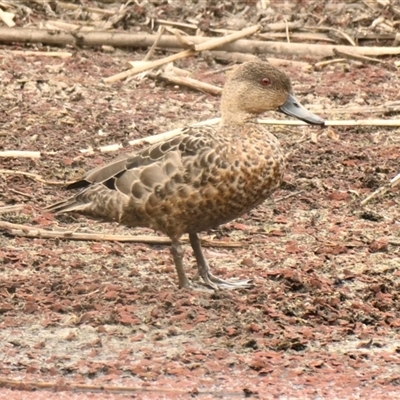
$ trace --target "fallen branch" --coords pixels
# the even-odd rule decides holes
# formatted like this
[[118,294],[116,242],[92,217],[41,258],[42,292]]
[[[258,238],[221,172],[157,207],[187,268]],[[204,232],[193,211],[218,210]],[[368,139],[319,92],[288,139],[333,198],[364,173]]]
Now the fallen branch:
[[24,209],[25,205],[23,204],[18,204],[16,205],[0,207],[0,214],[10,213],[20,211]]
[[147,61],[151,59],[160,40],[165,31],[165,27],[163,26],[162,26],[157,34],[156,40],[154,42],[145,56],[143,60],[143,61]]
[[[364,120],[329,120],[325,121],[325,126],[377,126],[392,127],[396,127],[400,126],[400,119],[391,119],[387,120],[381,119],[368,119]],[[300,121],[290,121],[286,120],[281,122],[284,122],[280,125],[307,125],[307,123]],[[266,123],[265,120],[259,120],[260,123]],[[285,122],[292,122],[290,124]]]
[[276,198],[273,200],[275,203],[283,201],[288,199],[292,197],[298,196],[298,195],[303,193],[305,191],[303,190],[299,190],[301,191],[294,192],[282,197]]
[[184,394],[189,397],[193,397],[193,395],[205,395],[212,396],[212,398],[221,398],[222,396],[239,397],[244,393],[230,391],[202,391],[194,387],[193,389],[189,388],[184,389],[160,387],[138,386],[118,386],[102,385],[74,384],[64,381],[44,382],[6,379],[0,378],[0,388],[7,388],[15,390],[24,391],[50,390],[53,392],[59,392],[98,393],[127,394],[131,396],[137,396],[134,394],[153,393],[163,394],[163,396],[171,394],[171,398],[176,398],[177,395]]
[[2,20],[7,26],[11,27],[15,26],[15,22],[13,20],[15,16],[15,14],[14,13],[3,11],[0,7],[0,20]]
[[[254,55],[236,52],[218,51],[210,51],[212,57],[218,60],[228,61],[236,63],[240,62],[244,62],[256,60],[260,60],[260,58]],[[269,57],[264,60],[268,61],[272,65],[279,68],[279,67],[292,66],[296,68],[300,68],[306,70],[311,70],[311,64],[306,62],[276,58]]]
[[10,188],[7,190],[11,193],[17,194],[17,195],[25,197],[30,199],[34,198],[34,195],[26,193],[22,191],[17,190],[12,188]]
[[56,52],[36,51],[26,51],[14,50],[8,51],[8,50],[4,53],[9,54],[15,55],[34,56],[54,57],[63,58],[68,58],[72,56],[72,53],[66,52]]
[[0,151],[0,157],[19,158],[40,158],[41,155],[40,152],[36,151],[20,151],[14,150],[16,151],[11,150],[9,151]]
[[103,79],[105,83],[110,83],[118,81],[126,78],[130,76],[136,75],[147,70],[162,66],[163,65],[175,61],[179,59],[188,57],[193,55],[196,53],[192,50],[186,50],[181,52],[180,52],[164,58],[153,61],[146,61],[141,63],[136,67],[122,72],[107,78]]
[[[396,120],[370,119],[366,120],[325,120],[325,126],[384,126],[395,127],[400,126],[400,119]],[[169,131],[139,139],[136,139],[128,142],[128,145],[135,146],[146,144],[151,144],[170,139],[180,134],[182,134],[187,127],[182,127]],[[300,126],[310,126],[303,121],[295,120],[260,119],[259,119],[257,121],[262,124],[271,125]],[[125,147],[121,144],[117,143],[100,147],[95,150],[103,152],[114,152]],[[188,126],[190,127],[207,126],[214,125],[220,122],[220,118],[211,118],[213,119],[205,120]],[[80,149],[80,153],[90,154],[94,153],[94,148]]]
[[400,184],[400,173],[391,179],[389,183],[379,188],[362,201],[359,203],[363,206],[373,199],[388,192],[390,190],[394,188]]
[[342,51],[344,50],[339,50],[336,48],[334,48],[333,51],[336,56],[345,58],[346,59],[358,61],[362,62],[375,64],[380,63],[385,64],[385,62],[378,59],[357,54],[353,54],[352,52]]
[[214,49],[215,48],[228,44],[244,37],[249,36],[255,33],[261,28],[258,24],[254,26],[250,27],[237,32],[235,32],[226,36],[222,37],[213,38],[195,45],[193,49],[197,52]]
[[165,26],[170,26],[178,28],[190,29],[197,30],[198,28],[198,26],[196,25],[185,23],[180,22],[161,19],[155,19],[155,21],[154,22],[160,25]]
[[[107,31],[77,32],[72,33],[37,29],[0,27],[0,43],[40,43],[54,45],[98,46],[106,45],[116,47],[124,47],[137,48],[150,47],[156,39],[157,35],[136,34]],[[272,54],[296,56],[303,56],[326,57],[334,56],[333,48],[355,54],[370,56],[396,55],[400,54],[400,47],[343,46],[300,43],[272,42],[268,42],[259,40],[250,40],[242,39],[234,42],[220,45],[217,50],[255,54]],[[181,43],[174,35],[164,35],[159,42],[159,47],[166,48],[183,48]],[[193,42],[195,44],[200,44],[210,40],[216,40],[212,37],[185,36],[186,40]]]
[[[167,237],[162,237],[146,235],[119,235],[70,231],[63,231],[47,230],[19,224],[16,224],[4,221],[0,221],[0,229],[6,231],[9,235],[14,236],[35,238],[50,239],[74,240],[83,241],[106,241],[119,242],[142,243],[154,245],[171,245],[171,240]],[[224,247],[231,248],[242,247],[244,243],[228,241],[221,241],[202,239],[201,241],[203,245],[207,247]],[[185,238],[181,241],[188,243],[189,239]]]
[[115,11],[110,10],[91,7],[82,6],[82,5],[68,3],[61,1],[57,0],[57,3],[56,1],[57,6],[61,7],[65,9],[75,10],[80,9],[83,11],[86,11],[98,14],[113,15],[115,14]]
[[352,46],[356,46],[356,44],[355,42],[348,34],[341,30],[328,26],[305,26],[304,29],[323,31],[328,31],[333,32],[337,34],[343,38],[345,38]]
[[43,184],[51,186],[63,186],[67,184],[69,183],[63,182],[63,183],[56,181],[49,181],[44,179],[39,175],[22,171],[12,170],[0,169],[0,175],[2,174],[15,175],[20,175],[25,176]]
[[[292,21],[294,22],[281,21],[267,24],[263,27],[268,31],[285,31],[286,29],[295,30],[301,29],[304,25],[304,23],[302,20]],[[260,36],[263,35],[262,33]]]
[[[136,146],[144,144],[149,144],[156,143],[163,140],[167,140],[176,136],[184,132],[184,128],[178,128],[173,130],[154,135],[147,137],[133,140],[128,142],[128,145],[132,146]],[[116,151],[125,147],[121,144],[113,144],[99,147],[97,150],[103,153]],[[94,153],[94,148],[88,148],[86,149],[81,149],[80,152],[86,154],[90,154]],[[194,124],[190,126],[195,126]]]
[[331,108],[327,110],[323,107],[314,107],[313,112],[323,111],[325,112],[329,112],[329,114],[340,114],[361,113],[370,114],[375,113],[379,113],[400,112],[400,101],[394,101],[378,106],[353,106],[337,108]]
[[57,21],[59,20],[53,21],[50,20],[45,22],[45,27],[50,30],[60,30],[68,32],[73,32],[77,31],[82,32],[94,31],[96,28],[92,26],[79,25],[65,22],[66,21]]
[[178,76],[166,73],[151,73],[147,75],[147,76],[153,79],[157,79],[169,82],[176,85],[185,86],[205,93],[209,93],[215,95],[220,95],[223,89],[214,85],[203,82],[190,77]]
[[[336,41],[325,34],[320,33],[300,32],[290,32],[290,38],[293,39],[305,41],[320,41],[332,43],[335,43]],[[280,32],[279,33],[275,32],[268,32],[266,33],[260,33],[258,36],[266,40],[270,40],[283,39],[286,37],[286,33]]]
[[[156,68],[171,62],[194,55],[201,51],[209,50],[224,44],[237,40],[239,38],[253,34],[261,28],[257,25],[243,30],[221,38],[211,38],[208,40],[197,45],[190,45],[191,48],[170,56],[165,57],[154,61],[142,63],[136,67],[110,77],[104,79],[104,82],[111,83],[125,78],[129,76],[133,76],[150,69]],[[164,37],[157,35],[155,40],[160,44]]]
[[348,61],[344,58],[334,58],[336,59],[332,59],[319,62],[315,63],[314,66],[316,70],[319,70],[325,67],[326,66],[333,64],[346,62]]

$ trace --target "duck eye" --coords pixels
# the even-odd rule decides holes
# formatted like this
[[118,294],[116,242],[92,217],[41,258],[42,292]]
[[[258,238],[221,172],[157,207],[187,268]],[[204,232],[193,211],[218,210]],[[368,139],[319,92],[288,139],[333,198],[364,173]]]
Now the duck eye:
[[262,78],[261,80],[261,84],[264,86],[269,86],[270,84],[271,83],[269,78]]

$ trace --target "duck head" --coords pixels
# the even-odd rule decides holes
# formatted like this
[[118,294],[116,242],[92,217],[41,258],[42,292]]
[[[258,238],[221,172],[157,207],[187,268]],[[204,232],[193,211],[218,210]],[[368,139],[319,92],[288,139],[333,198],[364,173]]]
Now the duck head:
[[278,111],[297,118],[304,121],[309,124],[320,125],[324,125],[324,120],[307,110],[296,98],[293,92],[289,77],[282,71],[272,66],[268,62],[262,61],[251,61],[242,64],[235,68],[228,77],[222,93],[221,104],[222,123],[237,122],[242,122],[267,111]]

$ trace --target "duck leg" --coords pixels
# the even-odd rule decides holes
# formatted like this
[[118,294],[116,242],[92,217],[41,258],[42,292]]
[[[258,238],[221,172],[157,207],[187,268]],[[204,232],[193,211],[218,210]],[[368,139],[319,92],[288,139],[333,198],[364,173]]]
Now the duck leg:
[[197,263],[198,269],[198,273],[201,277],[206,285],[216,290],[221,288],[228,289],[233,289],[248,288],[255,287],[251,280],[229,281],[223,280],[213,275],[210,271],[209,265],[204,256],[202,250],[199,238],[197,233],[190,233],[189,236],[190,242],[193,249],[194,253]]
[[178,276],[179,284],[179,288],[187,287],[191,286],[183,267],[183,258],[184,252],[180,243],[179,240],[172,240],[171,251],[174,260],[175,266]]

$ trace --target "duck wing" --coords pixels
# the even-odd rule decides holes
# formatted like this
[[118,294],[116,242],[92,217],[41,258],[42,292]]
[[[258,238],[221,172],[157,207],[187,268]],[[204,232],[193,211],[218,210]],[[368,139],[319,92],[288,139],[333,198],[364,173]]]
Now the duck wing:
[[81,179],[66,186],[66,190],[81,189],[76,195],[47,207],[47,211],[60,213],[74,211],[91,216],[111,220],[119,220],[123,208],[133,199],[139,203],[141,199],[145,201],[158,185],[164,186],[170,179],[182,179],[185,174],[185,166],[190,159],[194,159],[214,151],[213,141],[209,126],[199,129],[188,128],[181,134],[168,140],[155,144],[133,155],[122,155],[116,158],[109,163],[91,170]]

